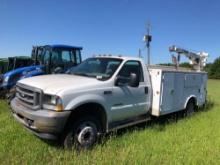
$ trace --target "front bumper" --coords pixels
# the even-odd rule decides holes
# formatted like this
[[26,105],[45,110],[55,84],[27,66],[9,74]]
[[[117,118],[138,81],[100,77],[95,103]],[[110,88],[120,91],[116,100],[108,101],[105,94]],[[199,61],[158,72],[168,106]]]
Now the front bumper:
[[58,112],[54,111],[46,110],[40,109],[42,110],[33,110],[29,109],[21,104],[19,100],[16,98],[11,101],[11,106],[13,115],[16,120],[27,128],[33,133],[39,137],[45,139],[57,139],[57,135],[59,135],[63,130],[67,120],[71,112],[69,111]]

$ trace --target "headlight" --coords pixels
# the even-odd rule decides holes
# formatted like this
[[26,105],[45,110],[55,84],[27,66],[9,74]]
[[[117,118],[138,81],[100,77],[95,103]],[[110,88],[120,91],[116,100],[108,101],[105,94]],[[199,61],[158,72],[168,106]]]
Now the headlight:
[[9,76],[6,76],[3,80],[3,82],[4,84],[8,82],[9,78]]
[[28,74],[28,71],[23,71],[22,74],[24,76]]
[[62,100],[59,96],[49,95],[44,95],[43,102],[43,106],[47,109],[49,109],[59,111],[63,111],[63,105]]

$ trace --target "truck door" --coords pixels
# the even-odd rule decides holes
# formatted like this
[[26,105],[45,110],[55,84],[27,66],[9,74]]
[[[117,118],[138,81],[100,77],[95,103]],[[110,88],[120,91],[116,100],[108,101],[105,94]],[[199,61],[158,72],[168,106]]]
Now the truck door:
[[113,89],[112,101],[111,112],[112,121],[121,121],[131,119],[142,115],[147,113],[147,107],[149,107],[149,101],[148,103],[149,98],[148,93],[148,89],[144,80],[143,71],[141,63],[139,61],[135,61],[131,60],[133,61],[127,61],[121,69],[118,74],[118,76],[129,78],[131,73],[135,73],[137,76],[139,80],[139,86],[137,87],[131,87],[127,85],[121,86],[114,86]]

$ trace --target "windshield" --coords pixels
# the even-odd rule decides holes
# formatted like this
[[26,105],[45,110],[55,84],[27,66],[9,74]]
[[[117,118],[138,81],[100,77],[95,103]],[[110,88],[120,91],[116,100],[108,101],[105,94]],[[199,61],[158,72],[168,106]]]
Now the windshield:
[[79,75],[89,77],[94,77],[100,80],[106,80],[110,78],[115,72],[121,63],[122,61],[121,59],[107,58],[90,58],[84,61],[79,65],[70,69],[69,74]]

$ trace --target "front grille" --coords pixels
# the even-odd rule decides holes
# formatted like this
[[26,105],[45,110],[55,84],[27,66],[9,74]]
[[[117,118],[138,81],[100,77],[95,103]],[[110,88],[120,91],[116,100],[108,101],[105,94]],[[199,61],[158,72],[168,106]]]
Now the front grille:
[[37,109],[41,107],[41,101],[42,93],[39,89],[35,89],[31,87],[21,84],[18,83],[16,86],[16,98],[20,100],[24,106],[25,106],[34,110],[35,109]]

